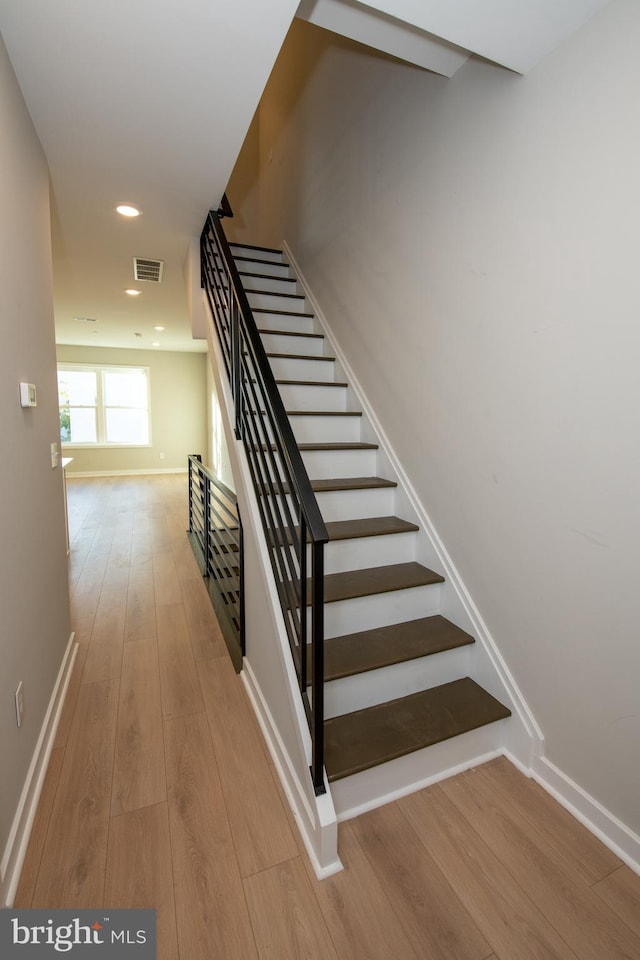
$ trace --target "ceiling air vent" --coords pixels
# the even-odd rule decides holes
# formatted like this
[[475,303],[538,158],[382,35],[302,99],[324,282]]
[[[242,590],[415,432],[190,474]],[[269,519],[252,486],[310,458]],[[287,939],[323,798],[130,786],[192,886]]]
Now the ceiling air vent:
[[146,281],[158,283],[162,281],[164,261],[140,258],[133,258],[134,270],[134,276],[137,281]]

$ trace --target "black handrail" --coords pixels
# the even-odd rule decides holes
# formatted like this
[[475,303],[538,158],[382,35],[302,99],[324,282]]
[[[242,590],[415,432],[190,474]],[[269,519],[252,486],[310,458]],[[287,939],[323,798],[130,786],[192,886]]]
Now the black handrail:
[[[243,441],[260,512],[302,698],[310,728],[312,744],[311,773],[316,794],[324,792],[324,546],[328,540],[328,534],[286,412],[218,213],[211,211],[201,235],[202,282],[210,307],[234,401],[236,437]],[[307,652],[310,645],[310,679]]]

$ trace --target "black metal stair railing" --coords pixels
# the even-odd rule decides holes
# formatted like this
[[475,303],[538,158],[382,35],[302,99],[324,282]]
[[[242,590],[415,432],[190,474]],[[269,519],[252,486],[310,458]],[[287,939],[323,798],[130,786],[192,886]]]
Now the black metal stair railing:
[[240,671],[245,648],[244,625],[244,587],[243,532],[235,494],[202,464],[200,455],[191,455],[188,459],[189,499],[189,521],[188,536],[203,576],[206,580],[209,596],[216,613],[226,645],[236,670]]
[[312,749],[311,775],[316,793],[324,793],[324,695],[324,548],[328,535],[243,287],[217,212],[210,212],[201,236],[202,283],[210,307],[234,401],[236,437],[243,441],[252,478],[301,694],[311,733]]

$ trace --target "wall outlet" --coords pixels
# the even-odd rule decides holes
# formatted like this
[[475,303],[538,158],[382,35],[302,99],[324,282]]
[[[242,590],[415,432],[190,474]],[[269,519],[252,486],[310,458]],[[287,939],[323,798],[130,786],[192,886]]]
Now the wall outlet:
[[24,716],[24,700],[23,683],[21,680],[15,692],[15,702],[17,726],[20,727]]

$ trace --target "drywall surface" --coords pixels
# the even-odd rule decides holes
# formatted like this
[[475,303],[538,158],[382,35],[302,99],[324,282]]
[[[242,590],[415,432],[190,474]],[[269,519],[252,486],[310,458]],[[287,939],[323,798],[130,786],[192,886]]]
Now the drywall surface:
[[[46,162],[0,38],[0,259],[0,405],[3,415],[3,454],[0,466],[0,694],[0,853],[2,859],[30,764],[70,634],[62,475],[60,467],[51,467],[50,443],[59,441],[52,291],[48,172]],[[19,381],[34,383],[37,390],[37,407],[21,408],[19,400]],[[24,723],[17,728],[13,694],[21,680],[24,692]]]
[[207,392],[206,355],[202,353],[132,350],[113,348],[98,348],[58,345],[57,354],[60,361],[149,367],[151,416],[151,444],[147,447],[77,447],[64,445],[65,456],[73,457],[73,462],[67,469],[69,473],[186,469],[188,455],[198,453],[205,457],[207,450]]
[[228,190],[231,203],[260,185],[259,215],[254,218],[254,240],[268,246],[288,241],[401,460],[543,731],[547,758],[637,834],[640,830],[640,781],[637,768],[640,738],[637,582],[640,521],[640,347],[638,250],[640,133],[637,93],[640,86],[640,7],[631,0],[617,0],[523,78],[481,61],[470,61],[450,80],[431,76],[296,21],[263,97],[259,115],[260,161],[249,184],[247,164],[240,164]]
[[223,400],[219,395],[212,369],[212,364],[216,361],[211,357],[211,362],[207,364],[208,419],[208,432],[207,465],[224,484],[235,492],[236,488],[228,446],[222,406]]

